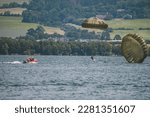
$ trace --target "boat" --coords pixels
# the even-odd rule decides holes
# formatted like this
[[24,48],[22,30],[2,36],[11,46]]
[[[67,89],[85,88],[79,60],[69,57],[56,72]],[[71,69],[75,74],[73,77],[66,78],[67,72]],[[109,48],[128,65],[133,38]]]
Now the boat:
[[38,60],[32,57],[30,57],[23,61],[24,65],[25,63],[29,63],[33,64],[38,63]]

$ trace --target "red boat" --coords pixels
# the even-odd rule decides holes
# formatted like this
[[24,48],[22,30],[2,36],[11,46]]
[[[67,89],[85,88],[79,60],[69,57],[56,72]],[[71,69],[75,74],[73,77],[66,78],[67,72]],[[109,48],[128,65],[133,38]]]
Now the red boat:
[[32,57],[31,57],[27,58],[27,59],[22,62],[24,63],[38,63],[38,60]]

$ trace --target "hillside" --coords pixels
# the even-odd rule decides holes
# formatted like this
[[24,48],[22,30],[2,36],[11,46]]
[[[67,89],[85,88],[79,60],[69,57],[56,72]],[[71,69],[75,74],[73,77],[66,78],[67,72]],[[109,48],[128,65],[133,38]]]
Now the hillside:
[[[39,24],[33,23],[22,23],[21,20],[22,22],[22,17],[14,17],[0,16],[0,37],[11,37],[24,36],[26,33],[28,29],[32,28],[36,28],[38,25]],[[50,27],[48,27],[44,26],[44,30],[45,29],[47,33],[51,34],[55,33],[62,34],[63,36],[64,32],[58,28]]]
[[[111,20],[106,22],[109,24],[109,27],[114,29],[121,28],[129,28],[133,30],[113,30],[113,32],[109,34],[111,34],[111,38],[114,38],[115,35],[118,34],[122,37],[127,34],[130,33],[138,33],[139,35],[144,37],[144,39],[149,40],[150,40],[150,30],[139,30],[139,28],[150,28],[150,25],[146,25],[149,24],[150,24],[150,19],[138,19],[134,20]],[[34,23],[23,23],[21,22],[22,18],[20,17],[8,17],[0,16],[0,37],[16,37],[21,35],[24,36],[29,28],[35,28],[39,25],[38,24]],[[60,28],[57,28],[44,26],[45,29],[48,34],[58,33],[59,34],[64,35],[64,31],[60,30]],[[85,30],[88,30],[86,29],[81,27],[80,25],[70,24],[66,24],[76,27],[78,29]],[[102,30],[90,29],[88,29],[90,31],[92,32],[93,31],[98,32],[102,32]]]
[[[113,39],[115,35],[120,35],[122,37],[129,33],[136,33],[143,37],[146,40],[150,40],[150,30],[145,30],[148,28],[150,29],[150,25],[146,25],[149,24],[150,24],[150,19],[141,19],[127,20],[119,19],[121,20],[116,19],[112,20],[109,20],[105,22],[110,26],[108,27],[113,29],[113,32],[110,33],[111,37],[111,39]],[[87,29],[83,28],[79,25],[75,25],[75,24],[68,23],[67,25],[69,25],[74,27],[78,29],[91,31],[98,32],[103,32],[103,30],[93,29]],[[138,30],[141,28],[146,29],[144,30]]]
[[[108,24],[110,28],[114,29],[112,33],[110,33],[113,38],[116,34],[118,34],[122,37],[127,34],[130,33],[136,33],[143,37],[145,40],[150,40],[150,30],[146,30],[149,29],[150,29],[150,25],[146,25],[149,24],[150,24],[150,19],[136,19],[132,20],[111,20],[107,21]],[[138,30],[141,28],[143,28],[143,30]],[[130,29],[128,30],[121,30],[123,29]]]
[[150,7],[150,1],[146,0],[98,0],[37,0],[32,0],[29,4],[28,9],[24,12],[23,13],[23,22],[39,22],[46,25],[53,26],[59,26],[63,24],[61,23],[75,23],[77,24],[82,23],[76,19],[80,18],[86,18],[96,16],[96,15],[105,18],[103,19],[123,18],[137,19],[146,18],[150,18],[150,13],[149,15]]
[[[45,29],[47,33],[51,34],[55,33],[55,32],[59,34],[64,35],[64,31],[60,30],[60,28],[53,28],[56,27],[60,27],[62,28],[65,24],[70,25],[74,27],[76,27],[76,29],[86,30],[88,30],[81,27],[82,19],[84,18],[90,17],[97,16],[101,18],[102,17],[105,19],[110,18],[111,19],[105,21],[109,24],[109,28],[113,28],[113,32],[109,33],[111,34],[111,39],[113,39],[116,34],[119,34],[122,38],[125,34],[130,33],[137,33],[142,36],[146,39],[150,39],[150,29],[149,31],[150,25],[146,25],[150,23],[149,16],[149,12],[148,12],[150,9],[148,3],[150,2],[146,0],[131,0],[133,1],[125,0],[127,1],[121,0],[62,0],[37,0],[32,0],[30,3],[29,0],[1,0],[0,3],[4,3],[17,2],[21,3],[24,2],[29,2],[29,4],[27,8],[6,8],[0,9],[0,13],[3,13],[10,10],[10,14],[22,14],[22,18],[20,17],[0,17],[0,36],[10,36],[14,37],[22,35],[22,36],[26,34],[27,30],[30,28],[36,28],[38,24],[40,24],[45,25]],[[132,16],[132,20],[123,20],[123,16],[127,14],[130,16]],[[95,32],[101,32],[104,30],[97,30],[89,29],[90,32],[94,31]],[[139,30],[140,28],[144,28],[144,30]],[[69,29],[68,31],[70,33],[69,31],[73,31]],[[108,16],[105,18],[103,16]],[[115,20],[119,18],[120,20]],[[143,19],[138,19],[141,18]],[[24,23],[21,22],[23,21]],[[75,32],[70,32],[73,33]]]

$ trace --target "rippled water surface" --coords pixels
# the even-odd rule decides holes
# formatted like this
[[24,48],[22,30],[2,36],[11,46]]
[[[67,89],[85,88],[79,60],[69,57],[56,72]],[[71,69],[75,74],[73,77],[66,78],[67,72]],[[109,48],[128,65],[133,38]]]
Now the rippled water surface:
[[95,57],[96,61],[92,61],[89,56],[35,56],[39,60],[39,64],[22,64],[18,62],[16,63],[12,61],[18,61],[22,62],[27,56],[16,56],[0,56],[0,99],[26,99],[46,99],[50,100],[57,99],[88,99],[92,100],[94,99],[98,100],[107,99],[150,99],[150,59],[148,56],[142,64],[131,64],[127,63],[123,57],[107,57],[97,56]]

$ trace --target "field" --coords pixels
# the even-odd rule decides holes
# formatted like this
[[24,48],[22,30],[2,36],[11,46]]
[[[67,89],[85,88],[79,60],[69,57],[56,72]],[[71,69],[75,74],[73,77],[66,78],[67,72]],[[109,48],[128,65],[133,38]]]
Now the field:
[[[125,29],[129,28],[133,30],[112,30],[114,31],[110,33],[112,39],[113,38],[114,38],[115,35],[118,34],[122,37],[129,33],[136,33],[143,37],[144,39],[149,40],[150,40],[150,30],[139,30],[139,28],[150,28],[150,19],[137,19],[133,20],[110,20],[105,22],[109,25],[109,28],[117,29],[118,28],[125,28]],[[80,26],[73,24],[66,24],[69,25],[76,27],[78,29],[92,31],[98,32],[102,32],[104,30],[92,29],[87,29],[83,28]]]
[[4,9],[0,9],[0,13],[4,14],[4,12],[9,11],[10,11],[10,14],[20,14],[21,15],[24,10],[27,10],[24,8],[2,8]]
[[[121,28],[129,28],[134,30],[113,30],[113,32],[111,34],[111,38],[114,38],[115,35],[118,34],[122,37],[127,34],[130,33],[136,33],[143,37],[146,40],[150,40],[150,30],[139,30],[139,28],[150,28],[150,19],[138,19],[134,20],[115,20],[105,21],[108,23],[109,27],[114,29]],[[35,28],[39,25],[35,23],[23,23],[21,22],[22,18],[20,17],[10,17],[0,16],[0,37],[5,36],[10,37],[14,37],[22,35],[22,36],[26,34],[27,30],[30,28]],[[47,33],[51,34],[55,33],[55,32],[63,35],[64,33],[65,32],[59,29],[61,28],[49,27],[44,26],[45,29]],[[88,30],[80,26],[72,24],[68,24],[66,25],[71,25],[79,29],[81,29]],[[102,32],[103,30],[88,29],[90,30],[88,31]]]
[[[23,23],[21,22],[22,18],[23,17],[12,17],[4,16],[0,16],[0,37],[11,37],[24,36],[26,33],[28,29],[32,28],[36,28],[38,25],[39,24],[33,23]],[[47,33],[51,34],[55,33],[55,32],[63,35],[64,33],[65,32],[59,29],[61,28],[47,27],[43,26]]]
[[139,28],[150,28],[150,19],[137,19],[133,20],[112,20],[105,22],[108,23],[109,27],[114,28],[112,29],[123,28],[129,28],[134,30],[114,30],[111,34],[112,37],[114,37],[114,35],[118,34],[122,36],[122,37],[127,34],[130,33],[136,33],[143,37],[144,39],[149,40],[150,40],[150,30],[139,30]]

